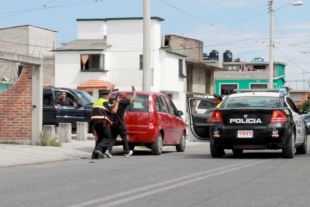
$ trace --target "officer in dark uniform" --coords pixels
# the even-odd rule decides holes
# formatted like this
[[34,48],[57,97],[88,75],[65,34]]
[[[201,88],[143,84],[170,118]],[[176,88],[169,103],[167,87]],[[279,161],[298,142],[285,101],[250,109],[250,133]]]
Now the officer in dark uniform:
[[[136,91],[134,86],[132,86],[132,90],[133,94],[131,98],[127,100],[127,94],[124,92],[120,92],[119,95],[120,99],[117,112],[114,116],[113,125],[111,129],[112,135],[112,140],[109,145],[108,148],[109,152],[112,153],[112,148],[118,135],[120,135],[122,141],[124,153],[124,156],[127,157],[131,156],[133,152],[129,148],[127,134],[126,128],[123,118],[124,120],[124,115],[126,107],[134,102],[136,98]],[[114,99],[111,99],[110,102],[115,103]]]
[[108,101],[111,96],[111,90],[104,90],[100,92],[101,98],[94,103],[93,105],[91,119],[91,127],[93,128],[96,139],[96,144],[92,156],[93,159],[100,158],[104,158],[104,154],[105,155],[110,158],[112,158],[112,156],[108,150],[107,151],[107,146],[108,146],[112,139],[112,137],[110,129],[112,124],[113,116],[117,111],[118,110],[119,98],[116,100],[114,106],[110,105]]

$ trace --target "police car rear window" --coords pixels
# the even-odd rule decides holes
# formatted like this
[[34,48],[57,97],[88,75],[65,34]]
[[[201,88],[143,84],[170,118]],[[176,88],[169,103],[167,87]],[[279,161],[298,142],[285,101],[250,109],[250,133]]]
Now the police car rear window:
[[269,108],[276,108],[280,107],[280,101],[279,97],[262,97],[264,96],[259,97],[255,97],[251,96],[252,97],[240,97],[228,98],[222,106],[222,108],[246,108],[250,107]]

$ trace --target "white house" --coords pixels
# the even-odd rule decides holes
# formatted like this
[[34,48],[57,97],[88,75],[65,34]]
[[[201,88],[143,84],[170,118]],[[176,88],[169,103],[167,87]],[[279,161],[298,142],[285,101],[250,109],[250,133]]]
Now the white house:
[[[103,80],[113,82],[119,90],[130,90],[133,84],[138,91],[142,90],[143,66],[143,19],[138,17],[133,18],[116,18],[94,19],[77,19],[77,39],[55,50],[55,87],[63,87],[76,88],[81,84],[89,80]],[[178,109],[185,112],[186,108],[186,71],[185,56],[177,53],[171,52],[161,49],[162,45],[161,24],[162,19],[158,17],[151,17],[151,53],[152,85],[151,90],[166,93],[172,98]],[[96,98],[98,98],[99,90],[88,91]]]

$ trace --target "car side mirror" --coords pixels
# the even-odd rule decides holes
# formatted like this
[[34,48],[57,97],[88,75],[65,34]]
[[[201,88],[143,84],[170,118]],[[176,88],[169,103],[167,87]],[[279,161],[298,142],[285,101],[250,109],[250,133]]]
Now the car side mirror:
[[77,108],[79,108],[83,106],[81,102],[77,102]]
[[178,110],[177,113],[178,116],[182,116],[183,115],[183,111]]

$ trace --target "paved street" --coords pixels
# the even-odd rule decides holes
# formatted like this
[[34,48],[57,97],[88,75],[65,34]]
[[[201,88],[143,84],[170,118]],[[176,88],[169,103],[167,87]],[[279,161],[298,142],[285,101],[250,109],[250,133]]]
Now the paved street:
[[134,156],[125,159],[120,147],[115,148],[116,154],[112,159],[96,160],[83,159],[60,162],[4,168],[0,168],[0,175],[1,179],[0,192],[1,206],[21,206],[25,207],[36,206],[116,206],[129,207],[188,206],[202,207],[211,206],[236,206],[240,207],[259,206],[310,206],[309,174],[310,170],[310,153],[306,155],[296,155],[294,159],[283,159],[280,151],[245,151],[245,154],[239,157],[234,156],[230,151],[226,149],[226,156],[222,159],[214,159],[210,157],[208,141],[204,143],[188,146],[185,153],[177,153],[173,147],[168,147],[161,156],[153,156],[149,151],[141,149],[135,151]]

